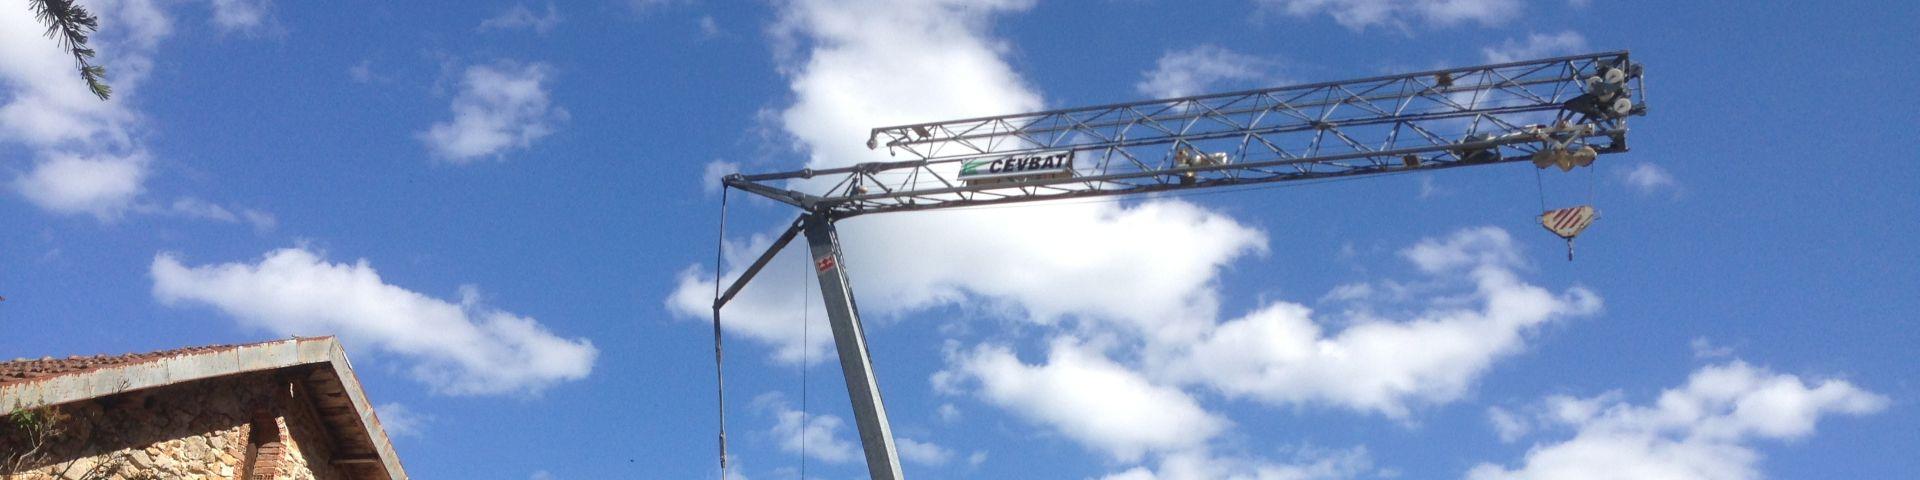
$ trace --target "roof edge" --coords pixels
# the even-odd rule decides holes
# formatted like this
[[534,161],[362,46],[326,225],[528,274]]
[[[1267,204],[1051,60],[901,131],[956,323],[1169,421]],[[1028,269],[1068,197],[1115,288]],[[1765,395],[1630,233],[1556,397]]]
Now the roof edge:
[[392,479],[409,479],[352,368],[342,345],[332,336],[321,337],[299,338],[234,346],[206,352],[191,352],[159,358],[19,381],[0,385],[0,414],[9,414],[19,410],[69,403],[123,393],[245,373],[267,371],[306,365],[325,364],[335,372],[365,430],[371,438],[382,465]]
[[350,400],[352,407],[356,412],[363,427],[371,438],[381,463],[387,472],[390,478],[404,480],[410,478],[405,471],[387,433],[377,416],[346,356],[343,346],[332,337],[325,337],[324,346],[327,350],[328,361],[334,370]]
[[206,352],[193,352],[31,379],[0,385],[0,412],[10,413],[19,410],[66,403],[134,391],[242,373],[277,369],[301,365],[331,362],[328,345],[338,345],[333,337],[293,339],[234,346]]

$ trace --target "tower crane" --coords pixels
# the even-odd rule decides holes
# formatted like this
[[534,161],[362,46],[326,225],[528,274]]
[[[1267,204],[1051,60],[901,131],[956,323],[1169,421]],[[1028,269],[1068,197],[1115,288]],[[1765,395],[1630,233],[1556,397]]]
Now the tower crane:
[[[870,476],[876,480],[899,480],[901,469],[834,223],[861,215],[1246,186],[1531,161],[1537,168],[1569,170],[1590,165],[1598,155],[1628,152],[1628,117],[1645,115],[1643,70],[1625,50],[1263,89],[876,128],[869,134],[868,149],[884,149],[900,160],[773,173],[728,175],[722,183],[800,209],[793,223],[722,292],[717,289],[713,307],[717,369],[721,359],[720,310],[791,241],[804,235],[819,283]],[[1569,240],[1591,220],[1591,206],[1543,214],[1543,225]],[[725,469],[724,392],[722,388],[721,462]]]

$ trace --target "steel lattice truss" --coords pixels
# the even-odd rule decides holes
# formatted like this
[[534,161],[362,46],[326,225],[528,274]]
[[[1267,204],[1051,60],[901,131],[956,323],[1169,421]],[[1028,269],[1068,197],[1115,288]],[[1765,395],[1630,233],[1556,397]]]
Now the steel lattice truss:
[[[873,130],[867,146],[913,160],[867,163],[849,167],[727,177],[726,184],[807,209],[841,218],[864,214],[1355,176],[1527,160],[1543,149],[1591,149],[1596,155],[1626,151],[1627,117],[1644,114],[1641,69],[1622,51],[1189,97],[879,128]],[[966,162],[1070,152],[1072,173],[991,183],[963,181],[958,173]],[[782,185],[797,179],[819,179],[808,186],[831,185],[821,193],[803,193]],[[1622,76],[1605,92],[1590,84],[1611,69]],[[1613,104],[1621,98],[1631,99],[1628,105]]]

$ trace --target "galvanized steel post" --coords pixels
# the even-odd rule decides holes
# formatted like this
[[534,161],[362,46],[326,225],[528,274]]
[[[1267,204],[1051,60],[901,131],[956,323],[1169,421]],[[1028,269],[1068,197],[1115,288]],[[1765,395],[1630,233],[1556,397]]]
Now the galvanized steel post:
[[875,376],[862,325],[844,267],[839,241],[831,217],[821,211],[808,216],[803,230],[810,246],[810,259],[818,277],[841,366],[871,478],[875,480],[900,480],[902,476],[896,448]]

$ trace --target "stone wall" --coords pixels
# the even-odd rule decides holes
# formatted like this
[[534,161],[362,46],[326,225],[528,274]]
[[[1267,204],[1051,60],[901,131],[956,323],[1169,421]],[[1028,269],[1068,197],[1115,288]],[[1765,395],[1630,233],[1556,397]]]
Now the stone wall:
[[[40,419],[53,428],[38,454],[28,456],[17,471],[9,472],[10,465],[0,465],[0,477],[9,480],[130,480],[153,479],[320,480],[347,480],[328,461],[326,433],[300,394],[298,384],[269,373],[253,373],[199,381],[81,401],[38,410]],[[35,443],[22,438],[20,426],[10,420],[0,431],[0,461],[19,456]]]

